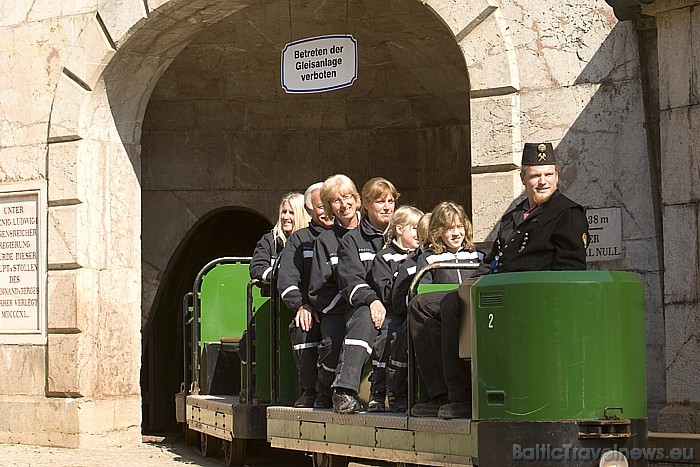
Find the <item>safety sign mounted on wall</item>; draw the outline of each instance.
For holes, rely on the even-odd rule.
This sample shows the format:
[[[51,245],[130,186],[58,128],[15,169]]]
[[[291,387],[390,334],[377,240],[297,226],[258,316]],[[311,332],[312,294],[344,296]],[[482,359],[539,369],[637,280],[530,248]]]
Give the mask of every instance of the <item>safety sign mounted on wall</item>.
[[[329,91],[345,87],[351,86],[357,78],[357,40],[351,35],[328,35],[299,40],[286,44],[282,52],[281,65],[282,86],[287,93],[315,93]]]

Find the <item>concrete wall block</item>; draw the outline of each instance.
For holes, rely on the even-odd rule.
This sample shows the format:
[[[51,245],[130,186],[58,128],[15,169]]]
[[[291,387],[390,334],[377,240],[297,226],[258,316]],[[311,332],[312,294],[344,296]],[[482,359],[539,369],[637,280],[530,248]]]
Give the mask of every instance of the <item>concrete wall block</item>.
[[[12,147],[3,147],[0,142],[0,183],[5,182],[13,182],[42,179],[46,177],[46,148],[44,144]]]
[[[106,263],[109,268],[138,268],[141,261],[141,205],[140,200],[141,188],[138,168],[133,167],[140,161],[140,147],[129,145],[125,146],[115,145],[109,146],[107,159],[108,181],[105,196],[106,200],[104,229],[106,244]]]
[[[162,132],[150,133],[143,146],[142,151],[149,156],[143,158],[141,166],[144,181],[143,188],[147,190],[162,189],[189,190],[205,186],[212,190],[231,188],[234,184],[235,163],[231,152],[236,150],[236,139],[231,143],[231,135],[225,129],[216,131],[176,132]],[[263,133],[256,132],[251,137],[259,140],[268,137]],[[266,156],[266,152],[260,148],[252,152],[262,158]],[[184,157],[177,157],[178,164],[173,163],[173,154],[188,155]]]
[[[697,376],[700,372],[700,305],[667,305],[665,309],[666,340],[667,394],[668,402],[691,403],[700,403],[700,388],[697,384]]]
[[[86,266],[86,256],[83,248],[87,246],[82,244],[82,234],[84,230],[80,227],[87,224],[82,223],[83,219],[84,204],[66,206],[50,207],[48,211],[48,261],[49,269],[60,269]]]
[[[691,102],[694,105],[700,104],[700,70],[695,65],[700,59],[700,33],[698,29],[700,25],[700,9],[697,2],[692,2],[694,3],[690,9],[691,19],[691,33],[693,36],[691,40],[691,53],[688,62],[693,64],[692,68],[690,96]]]
[[[472,167],[486,167],[491,165],[504,166],[513,165],[518,166],[521,160],[522,148],[519,129],[519,115],[518,110],[520,102],[518,95],[481,98],[471,100],[472,141]]]
[[[615,269],[626,270],[631,270],[641,274],[646,272],[657,273],[660,269],[660,265],[656,238],[626,239],[624,230],[623,232],[623,245],[624,257]],[[601,262],[602,266],[612,264],[609,262]],[[659,284],[655,284],[654,290],[659,290]],[[626,224],[623,215],[623,229]],[[603,269],[610,269],[608,266]]]
[[[6,375],[12,375],[12,377],[0,378],[0,395],[15,396],[39,396],[44,394],[46,370],[46,360],[45,345],[0,345],[0,373]]]
[[[516,90],[520,89],[519,72],[519,66],[509,31],[505,24],[500,11],[490,15],[459,43],[466,59],[472,91],[488,95],[490,89],[501,89],[505,88]]]
[[[108,31],[104,29],[97,19],[97,12],[91,12],[89,19],[84,25],[80,35],[73,46],[63,66],[88,86],[90,90],[94,90],[104,70],[106,65],[116,52],[110,41],[119,38],[115,36],[110,36]],[[139,12],[143,9],[138,7],[136,0],[132,0],[135,10]]]
[[[323,148],[323,140],[338,137],[337,147],[342,149],[342,132],[288,131],[263,131],[257,132],[236,133],[230,146],[233,160],[232,183],[228,189],[269,189],[270,169],[274,169],[277,179],[275,184],[279,187],[291,187],[301,190],[306,180],[318,180],[328,175],[330,160],[337,161],[340,157],[336,148]],[[331,170],[341,171],[345,168],[342,163]],[[362,154],[360,148],[349,148],[358,154]]]
[[[132,269],[113,269],[101,271],[99,281],[99,312],[95,318],[95,343],[99,343],[98,357],[96,363],[95,383],[97,393],[102,396],[140,395],[141,339],[141,276],[139,268]]]
[[[692,40],[691,17],[690,8],[660,13],[657,17],[657,27],[659,67],[659,102],[661,110],[687,106],[696,103],[690,94],[693,75],[691,67],[693,62],[689,58],[693,52],[691,48]]]
[[[50,269],[70,269],[78,267],[104,267],[106,251],[103,234],[105,228],[103,206],[99,201],[102,196],[101,192],[94,192],[89,196],[91,203],[85,203],[48,207],[48,263]]]
[[[694,410],[690,407],[685,406],[669,405],[659,411],[658,418],[658,432],[677,433],[694,433]]]
[[[47,361],[47,394],[52,395],[70,397],[78,397],[87,395],[82,385],[84,381],[89,384],[88,379],[82,371],[86,364],[84,359],[85,353],[81,351],[82,343],[82,334],[49,334],[48,338]]]
[[[57,143],[49,145],[48,166],[48,195],[49,203],[56,202],[67,203],[77,203],[85,200],[84,192],[81,187],[80,170],[82,165],[79,156],[78,142]]]
[[[240,99],[236,100],[216,101],[207,100],[194,101],[194,128],[201,130],[209,129],[212,130],[223,129],[236,130],[240,131],[246,127],[246,102]]]
[[[91,398],[59,398],[0,396],[0,413],[11,413],[12,417],[0,417],[0,443],[54,446],[73,448],[102,448],[110,446],[138,445],[141,441],[140,425],[141,419],[141,404],[139,396],[129,396],[118,398],[95,399]]]
[[[98,11],[103,22],[112,40],[116,42],[125,36],[128,31],[146,15],[145,8],[142,0],[98,0]]]
[[[0,146],[31,145],[46,141],[47,126],[54,99],[53,91],[58,81],[67,42],[75,24],[70,17],[36,22],[26,22],[19,26],[3,30],[0,45],[0,68],[4,70],[0,75],[0,101],[2,105],[0,116]]]
[[[698,122],[700,118],[700,106],[693,106],[669,109],[660,112],[661,149],[664,156],[661,161],[661,171],[663,192],[662,196],[664,204],[680,204],[700,201],[700,134]]]
[[[78,419],[75,407],[76,400],[71,398],[59,398],[0,396],[0,413],[13,415],[11,416],[0,417],[0,442],[70,447],[79,447],[78,426]]]
[[[181,101],[150,99],[144,118],[143,132],[155,132],[160,130],[175,131],[190,131],[196,128],[195,123],[195,118],[199,118],[199,112],[203,112],[210,117],[208,120],[219,120],[228,121],[228,115],[222,112],[223,107],[214,109],[213,116],[211,111],[207,112],[214,102],[223,105],[227,101],[215,101],[207,100],[199,101],[193,100]],[[195,111],[195,104],[200,102],[204,105],[199,105],[197,111]],[[215,129],[212,127],[204,127],[201,129]]]
[[[497,233],[498,223],[505,212],[521,200],[520,195],[524,190],[519,175],[519,171],[509,171],[511,172],[476,174],[472,175],[472,187],[474,238],[475,242],[493,242]]]
[[[416,123],[412,114],[412,105],[409,100],[401,99],[386,99],[382,100],[374,99],[356,100],[347,101],[347,122],[342,122],[343,126],[350,130],[376,129],[397,128],[416,128]]]
[[[570,3],[548,0],[525,3],[499,1],[515,51],[521,90],[569,86],[579,82],[591,82],[596,83],[613,78],[617,80],[629,79],[628,73],[639,66],[630,55],[636,56],[636,43],[633,24],[626,25],[618,22],[610,8],[594,0],[588,0]]]
[[[444,97],[430,96],[421,96],[410,99],[411,111],[416,126],[420,128],[433,127],[463,126],[470,119],[470,99],[468,93],[466,92],[462,95]]]
[[[96,309],[98,302],[98,279],[96,270],[82,268],[77,270],[57,271],[49,271],[47,280],[48,294],[47,308],[48,312],[48,329],[50,333],[72,333],[86,331],[87,323],[87,318],[92,310]]]
[[[698,226],[697,205],[675,205],[665,207],[663,215],[665,284],[665,303],[684,302],[694,302],[698,300],[699,258],[697,234]]]
[[[187,231],[194,225],[198,218],[189,209],[188,205],[178,194],[168,191],[144,191],[142,199],[142,209],[144,222],[143,241],[143,261],[162,271],[166,267],[171,255]],[[167,229],[162,229],[157,226],[169,225]]]
[[[60,75],[51,114],[51,120],[49,130],[49,138],[54,141],[58,141],[74,139],[80,136],[80,114],[83,101],[89,94],[88,90],[82,87],[73,79],[64,73]]]
[[[103,81],[99,82],[94,99],[91,104],[91,111],[82,113],[81,134],[85,140],[109,142],[115,144],[139,144],[141,140],[142,121],[155,81],[171,63],[171,59],[152,55],[141,56],[137,54],[124,53],[111,60],[102,77]],[[119,105],[112,104],[119,101]]]
[[[485,0],[480,0],[465,2],[446,0],[427,0],[425,3],[449,26],[453,34],[458,37],[469,31],[489,17],[495,8],[492,2]]]
[[[80,432],[80,448],[98,448],[110,446],[138,445],[141,441],[141,398],[137,395],[125,395],[121,397],[85,400],[77,401],[78,410],[77,410]]]

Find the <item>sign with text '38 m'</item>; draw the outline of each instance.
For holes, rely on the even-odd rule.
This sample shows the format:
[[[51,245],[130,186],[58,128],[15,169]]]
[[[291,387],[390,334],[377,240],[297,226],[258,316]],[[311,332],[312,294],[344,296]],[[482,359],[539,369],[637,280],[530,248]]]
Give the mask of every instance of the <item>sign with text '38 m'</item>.
[[[357,78],[357,40],[351,35],[329,35],[304,39],[287,44],[283,50],[281,60],[282,86],[287,93],[318,93],[351,86]]]

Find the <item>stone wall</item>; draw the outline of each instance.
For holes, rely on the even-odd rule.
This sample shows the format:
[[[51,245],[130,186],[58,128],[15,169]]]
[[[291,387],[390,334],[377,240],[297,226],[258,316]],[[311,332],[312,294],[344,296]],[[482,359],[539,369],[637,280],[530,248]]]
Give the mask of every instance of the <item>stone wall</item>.
[[[700,388],[697,383],[700,372],[700,300],[699,292],[700,274],[699,224],[700,190],[700,139],[698,129],[700,118],[700,78],[693,64],[700,60],[700,10],[696,1],[672,1],[662,0],[643,8],[644,13],[655,16],[658,33],[660,126],[661,130],[661,178],[664,240],[664,301],[666,394],[669,406],[660,413],[660,429],[675,432],[700,432]]]
[[[596,0],[568,3],[556,2],[365,0],[293,3],[268,1],[192,0],[108,0],[104,2],[18,2],[7,5],[0,23],[0,63],[7,72],[0,76],[0,182],[47,179],[47,333],[45,345],[0,345],[0,368],[22,382],[0,384],[0,410],[20,415],[0,421],[0,441],[76,446],[138,442],[141,422],[139,386],[140,326],[166,262],[197,219],[222,206],[247,206],[270,217],[280,193],[342,170],[361,181],[378,171],[346,162],[362,154],[365,166],[378,166],[397,182],[407,201],[431,203],[447,197],[470,201],[467,175],[472,164],[471,203],[477,241],[487,241],[498,218],[521,192],[516,167],[523,141],[553,140],[560,155],[563,190],[588,207],[621,207],[624,260],[591,266],[638,271],[648,285],[650,402],[693,396],[694,386],[670,370],[679,390],[664,390],[664,374],[658,363],[666,345],[683,358],[677,362],[691,362],[692,336],[695,293],[686,289],[665,299],[679,313],[667,313],[663,322],[660,276],[653,214],[636,38],[632,25],[616,23],[610,9]],[[359,62],[366,77],[351,88],[306,100],[281,94],[275,61],[281,45],[292,40],[331,32],[351,33],[372,46]],[[312,164],[307,179],[297,179],[298,172],[276,174],[280,183],[269,189],[262,171],[289,156],[296,167],[325,154],[339,154],[327,162],[334,170]],[[693,193],[665,192],[667,232],[688,209],[697,217]],[[688,275],[667,246],[665,280]],[[163,220],[169,221],[168,240],[161,246],[149,234]],[[693,108],[670,99],[669,110]],[[684,330],[664,338],[663,328]]]

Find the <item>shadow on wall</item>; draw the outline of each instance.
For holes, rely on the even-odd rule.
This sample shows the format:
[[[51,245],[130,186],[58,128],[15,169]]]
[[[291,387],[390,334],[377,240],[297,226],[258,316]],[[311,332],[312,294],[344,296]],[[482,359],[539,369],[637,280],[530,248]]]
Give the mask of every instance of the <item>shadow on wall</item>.
[[[588,209],[620,207],[623,259],[613,261],[588,261],[588,269],[632,270],[638,273],[646,285],[647,297],[647,380],[650,426],[655,428],[657,411],[665,404],[665,343],[662,301],[662,278],[659,265],[663,264],[660,247],[661,235],[658,187],[658,82],[655,59],[656,55],[655,31],[636,31],[632,21],[616,25],[571,86],[562,86],[548,89],[522,90],[521,95],[524,110],[521,116],[524,142],[552,141],[557,149],[558,166],[560,171],[559,186],[562,192]],[[572,122],[562,135],[560,128],[550,122]],[[641,65],[638,57],[640,49],[643,59]],[[655,103],[645,109],[645,102]],[[523,198],[511,203],[510,209]],[[489,238],[496,237],[493,230]]]
[[[224,256],[250,256],[259,238],[272,227],[268,221],[254,212],[242,209],[222,208],[207,215],[196,224],[182,241],[167,267],[147,322],[143,330],[143,362],[141,376],[143,411],[143,432],[170,432],[178,430],[174,415],[174,394],[179,391],[183,375],[182,321],[181,308],[183,296],[190,291],[196,276],[203,266],[213,259]]]

